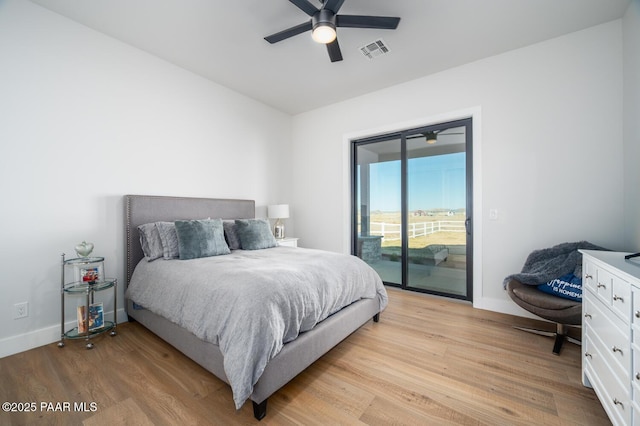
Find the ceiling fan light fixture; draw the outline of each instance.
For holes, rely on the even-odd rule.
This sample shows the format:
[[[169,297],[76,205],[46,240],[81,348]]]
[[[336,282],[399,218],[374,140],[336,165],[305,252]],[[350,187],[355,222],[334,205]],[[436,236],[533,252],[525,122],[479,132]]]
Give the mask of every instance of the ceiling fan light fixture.
[[[312,37],[315,42],[323,44],[328,44],[332,42],[336,39],[337,34],[335,28],[334,28],[327,24],[320,24],[315,28],[313,29],[312,33]]]
[[[331,43],[335,40],[337,35],[336,30],[336,17],[334,13],[326,9],[320,9],[312,18],[312,38],[316,43],[327,44]]]
[[[437,136],[436,132],[426,132],[425,135],[427,144],[435,144],[437,141]]]
[[[264,37],[267,42],[273,44],[309,31],[314,41],[320,44],[325,44],[331,62],[338,62],[343,60],[336,32],[337,27],[372,29],[395,30],[400,22],[400,17],[357,15],[344,15],[338,13],[346,0],[290,0],[295,6],[311,18],[305,22]],[[322,4],[319,8],[313,2],[318,2]],[[380,50],[384,50],[383,46],[378,46]],[[367,52],[362,53],[367,57]],[[374,46],[373,42],[368,44]]]

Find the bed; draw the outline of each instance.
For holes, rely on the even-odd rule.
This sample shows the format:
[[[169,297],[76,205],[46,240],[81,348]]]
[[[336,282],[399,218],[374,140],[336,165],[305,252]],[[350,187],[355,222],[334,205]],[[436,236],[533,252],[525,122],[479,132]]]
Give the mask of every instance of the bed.
[[[130,298],[140,298],[140,291],[131,297],[130,292],[150,267],[144,257],[138,227],[149,223],[209,218],[216,218],[228,220],[253,219],[255,215],[255,202],[251,200],[241,200],[132,195],[126,195],[125,200],[126,266],[127,297],[126,308],[129,318],[138,322],[232,387],[237,409],[244,399],[236,400],[235,375],[231,374],[231,384],[225,369],[225,360],[223,353],[229,350],[220,334],[220,340],[201,338],[161,310],[138,303]],[[247,398],[253,405],[254,416],[260,421],[266,414],[268,397],[348,336],[370,320],[378,322],[380,313],[387,303],[386,294],[376,273],[376,296],[368,298],[361,298],[322,318],[307,331],[303,330],[293,340],[285,342],[277,348],[276,356],[271,356],[251,388]],[[274,263],[272,256],[289,251],[291,255],[309,258],[324,255],[319,251],[286,247],[278,247],[265,250],[232,250],[228,256],[214,256],[228,263],[247,255],[254,258],[261,258],[263,262]],[[334,256],[341,256],[343,261],[355,261],[367,265],[352,256],[330,254]],[[370,281],[375,279],[359,271],[358,274]],[[175,262],[183,268],[191,260]],[[158,260],[157,269],[165,266],[164,260]],[[193,264],[197,264],[202,259],[196,259]],[[136,272],[136,267],[140,262],[140,267]],[[228,356],[227,369],[230,360]]]

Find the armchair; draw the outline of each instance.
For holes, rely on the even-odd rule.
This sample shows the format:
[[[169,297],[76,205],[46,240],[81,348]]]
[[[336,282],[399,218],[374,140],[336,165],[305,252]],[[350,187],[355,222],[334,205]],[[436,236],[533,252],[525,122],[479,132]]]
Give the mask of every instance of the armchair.
[[[515,327],[515,328],[532,333],[556,338],[552,349],[554,354],[559,355],[563,344],[566,339],[572,343],[580,344],[580,341],[572,338],[567,335],[567,326],[571,325],[578,326],[582,325],[582,303],[551,295],[538,290],[536,286],[524,284],[512,278],[506,284],[506,290],[513,301],[522,308],[544,319],[556,323],[556,332],[550,332],[522,327]]]

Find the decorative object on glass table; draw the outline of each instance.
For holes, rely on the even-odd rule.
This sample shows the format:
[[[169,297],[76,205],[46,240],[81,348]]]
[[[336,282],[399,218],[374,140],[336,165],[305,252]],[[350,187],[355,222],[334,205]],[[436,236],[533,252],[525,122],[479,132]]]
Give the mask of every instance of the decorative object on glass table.
[[[88,257],[84,258],[72,259],[71,261],[75,271],[75,281],[82,284],[93,284],[104,281],[104,258],[100,257]]]
[[[86,305],[78,306],[77,309],[77,317],[78,333],[87,333],[87,331],[92,331],[100,329],[104,327],[104,312],[103,303],[94,303],[89,305],[89,311],[87,316]],[[88,318],[88,324],[86,323]]]
[[[87,283],[92,284],[101,279],[101,268],[97,266],[93,266],[95,267],[79,268],[80,281],[83,283]]]
[[[85,258],[89,256],[93,250],[94,246],[93,243],[88,243],[84,241],[82,243],[78,244],[75,246],[75,250],[78,256],[81,257]]]

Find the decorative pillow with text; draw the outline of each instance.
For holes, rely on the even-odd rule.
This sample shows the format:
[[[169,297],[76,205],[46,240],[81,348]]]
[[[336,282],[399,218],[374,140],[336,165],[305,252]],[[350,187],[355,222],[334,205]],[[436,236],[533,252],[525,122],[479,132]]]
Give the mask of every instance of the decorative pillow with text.
[[[537,285],[539,290],[552,295],[580,302],[582,302],[582,279],[570,273],[543,284]]]

